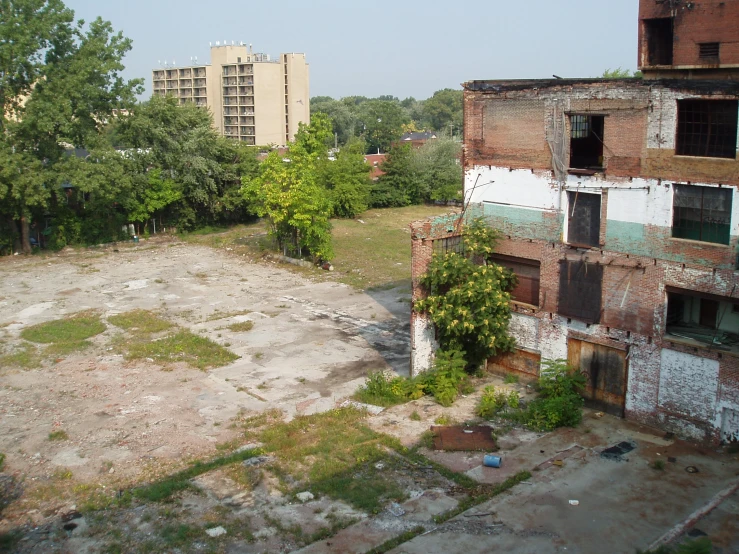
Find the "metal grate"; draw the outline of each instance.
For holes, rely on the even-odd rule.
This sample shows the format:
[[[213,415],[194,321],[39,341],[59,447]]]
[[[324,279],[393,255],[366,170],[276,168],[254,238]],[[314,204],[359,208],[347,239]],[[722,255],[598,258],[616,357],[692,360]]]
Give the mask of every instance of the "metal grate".
[[[734,100],[679,100],[678,105],[678,118],[676,155],[730,158],[736,158],[738,101]]]
[[[703,43],[699,44],[699,59],[718,59],[719,57],[720,43],[716,42],[711,43]]]
[[[584,115],[573,115],[570,117],[571,127],[571,138],[577,139],[578,138],[586,138],[590,135],[591,123],[590,116]]]

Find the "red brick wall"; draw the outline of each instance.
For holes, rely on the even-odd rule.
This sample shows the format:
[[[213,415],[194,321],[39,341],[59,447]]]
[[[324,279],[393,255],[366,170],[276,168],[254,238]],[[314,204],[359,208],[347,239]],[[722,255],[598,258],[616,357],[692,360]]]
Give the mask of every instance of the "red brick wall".
[[[644,68],[647,60],[646,56],[647,48],[643,20],[646,19],[674,17],[673,30],[674,35],[673,52],[673,66],[698,66],[713,67],[705,60],[699,59],[699,43],[720,42],[720,65],[739,64],[739,3],[735,0],[702,0],[696,1],[678,0],[674,2],[675,8],[671,10],[670,1],[658,3],[654,0],[641,0],[639,12],[639,66]],[[739,69],[732,69],[733,73],[739,75]]]

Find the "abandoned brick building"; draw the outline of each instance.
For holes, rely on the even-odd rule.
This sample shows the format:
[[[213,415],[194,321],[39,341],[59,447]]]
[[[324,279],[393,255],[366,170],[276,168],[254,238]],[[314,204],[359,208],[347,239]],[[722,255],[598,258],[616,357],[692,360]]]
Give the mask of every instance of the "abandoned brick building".
[[[517,273],[510,329],[518,344],[515,352],[490,360],[489,366],[535,379],[541,359],[566,358],[590,377],[586,397],[590,406],[701,441],[739,439],[739,179],[738,141],[739,73],[739,1],[640,0],[640,66],[645,79],[580,79],[473,81],[464,84],[464,218],[484,215],[503,235],[494,260]],[[458,217],[451,215],[412,224],[414,300],[425,293],[417,284],[433,254],[460,247]],[[412,374],[430,368],[435,348],[434,328],[423,314],[412,314]]]

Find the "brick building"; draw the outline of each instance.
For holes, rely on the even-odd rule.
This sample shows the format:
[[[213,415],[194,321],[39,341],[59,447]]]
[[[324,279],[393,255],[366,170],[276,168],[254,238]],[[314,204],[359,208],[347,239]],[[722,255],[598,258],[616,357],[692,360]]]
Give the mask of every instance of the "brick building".
[[[490,360],[488,367],[534,379],[541,359],[565,358],[588,375],[587,401],[590,406],[702,441],[739,439],[739,173],[737,120],[739,81],[725,73],[709,80],[687,75],[669,79],[472,81],[464,84],[464,150],[466,218],[484,216],[504,234],[493,260],[517,273],[520,285],[513,292],[511,331],[517,342],[516,352]],[[452,215],[412,224],[414,301],[425,292],[416,285],[433,253],[457,247],[460,217]],[[435,348],[434,329],[423,314],[412,314],[412,374],[429,368]],[[687,22],[720,2],[703,2],[674,22],[675,36],[709,40],[712,36],[690,31]],[[642,25],[649,8],[669,3],[641,0]],[[734,43],[739,45],[739,26],[733,26]],[[682,65],[675,48],[675,72]],[[721,35],[721,45],[732,38]]]

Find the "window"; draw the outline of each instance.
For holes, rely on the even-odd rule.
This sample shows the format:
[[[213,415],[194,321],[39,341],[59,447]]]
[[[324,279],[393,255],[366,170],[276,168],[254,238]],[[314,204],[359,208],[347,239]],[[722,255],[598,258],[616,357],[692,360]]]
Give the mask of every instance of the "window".
[[[735,100],[678,100],[678,116],[676,150],[676,155],[730,158],[736,158],[737,138],[737,117],[739,103]]]
[[[568,233],[567,240],[568,244],[581,246],[594,247],[599,245],[600,227],[601,196],[596,194],[584,193],[577,191],[568,191]]]
[[[681,238],[728,245],[730,240],[730,228],[732,205],[732,188],[705,187],[688,185],[674,185],[672,237]]]
[[[717,61],[719,60],[720,43],[716,42],[711,43],[703,43],[699,44],[699,58]]]
[[[448,253],[464,254],[464,244],[462,236],[453,236],[447,238],[433,240],[433,253],[435,254],[444,255]]]
[[[732,298],[676,288],[667,286],[667,307],[666,330],[667,334],[677,338],[688,339],[724,350],[739,351],[739,313],[736,309],[739,305],[739,298]]]
[[[604,116],[584,115],[570,115],[571,130],[570,153],[570,167],[582,169],[603,169],[603,148]]]
[[[560,278],[558,300],[558,313],[564,316],[571,317],[587,323],[598,323],[600,320],[602,300],[602,288],[603,266],[581,261],[572,261],[562,260],[560,264]]]
[[[539,307],[540,275],[540,261],[496,254],[490,257],[491,261],[508,269],[514,273],[517,277],[518,282],[516,287],[511,293],[511,297],[515,301]]]
[[[651,66],[660,65],[673,65],[673,22],[671,18],[660,18],[644,20],[644,32],[646,41],[647,53],[647,65]]]

